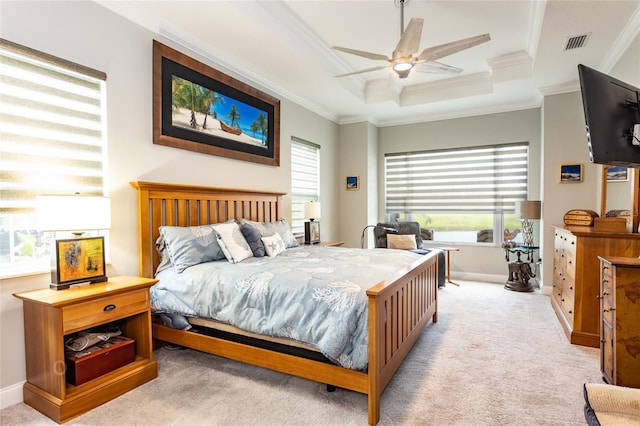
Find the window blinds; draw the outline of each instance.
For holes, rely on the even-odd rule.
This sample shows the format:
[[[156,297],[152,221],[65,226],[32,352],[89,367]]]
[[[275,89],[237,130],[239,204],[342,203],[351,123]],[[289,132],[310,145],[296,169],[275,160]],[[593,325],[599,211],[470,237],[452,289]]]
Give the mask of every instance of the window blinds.
[[[291,151],[291,169],[292,176],[291,180],[292,214],[292,229],[294,233],[304,233],[304,203],[310,201],[319,201],[319,159],[320,147],[312,143],[293,137]]]
[[[411,213],[426,212],[507,213],[515,211],[515,201],[527,199],[528,143],[509,144],[466,148],[390,154],[385,154],[386,190],[386,211],[390,213],[396,212]]]
[[[102,73],[0,39],[0,214],[11,213],[28,213],[34,210],[36,194],[71,194],[78,192],[84,195],[103,195],[104,189],[103,169],[105,130],[105,95],[106,75]]]

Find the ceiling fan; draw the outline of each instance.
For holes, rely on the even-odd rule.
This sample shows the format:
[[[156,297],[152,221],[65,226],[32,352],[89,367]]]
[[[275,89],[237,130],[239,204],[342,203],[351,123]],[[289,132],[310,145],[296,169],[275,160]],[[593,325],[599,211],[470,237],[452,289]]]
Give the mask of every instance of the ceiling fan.
[[[401,37],[390,59],[385,55],[336,46],[332,46],[332,49],[370,59],[386,61],[390,64],[338,75],[334,77],[342,77],[379,70],[390,67],[398,74],[399,78],[406,78],[414,67],[418,72],[441,73],[451,73],[456,74],[462,72],[462,69],[438,62],[438,59],[472,47],[490,40],[490,34],[485,34],[456,41],[425,49],[418,55],[414,55],[418,52],[424,20],[420,18],[412,18],[404,32],[404,4],[409,0],[393,0],[401,9]]]

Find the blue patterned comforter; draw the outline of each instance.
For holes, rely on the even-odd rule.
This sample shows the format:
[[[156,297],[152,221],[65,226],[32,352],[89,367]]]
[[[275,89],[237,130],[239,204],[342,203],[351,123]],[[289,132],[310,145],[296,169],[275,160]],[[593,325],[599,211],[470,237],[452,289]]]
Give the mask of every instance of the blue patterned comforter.
[[[157,274],[159,282],[151,288],[152,310],[159,312],[214,319],[259,334],[292,339],[316,348],[326,357],[341,366],[356,370],[365,370],[368,362],[368,319],[366,290],[379,282],[392,277],[396,272],[417,260],[422,256],[403,250],[381,249],[368,250],[331,247],[300,247],[288,249],[276,257],[249,258],[235,265],[223,260],[191,266],[178,275],[172,267]]]

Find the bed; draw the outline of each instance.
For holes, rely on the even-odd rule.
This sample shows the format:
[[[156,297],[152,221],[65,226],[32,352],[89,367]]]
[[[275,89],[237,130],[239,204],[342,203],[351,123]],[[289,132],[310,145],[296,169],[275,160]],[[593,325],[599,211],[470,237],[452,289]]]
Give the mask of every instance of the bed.
[[[366,290],[368,353],[368,364],[365,370],[355,370],[309,356],[304,352],[282,350],[278,344],[258,344],[260,336],[232,339],[233,331],[210,334],[169,327],[160,322],[153,323],[153,336],[156,340],[186,347],[293,375],[368,395],[368,422],[375,425],[380,417],[380,398],[384,389],[429,321],[437,322],[437,282],[438,272],[436,254],[417,257],[410,265],[401,268],[386,280],[375,283]],[[160,261],[155,245],[162,226],[194,226],[223,223],[232,219],[239,223],[244,219],[259,222],[274,222],[281,218],[281,199],[284,194],[242,190],[138,181],[130,183],[138,193],[138,254],[140,275],[153,278]],[[299,250],[316,250],[314,247]]]

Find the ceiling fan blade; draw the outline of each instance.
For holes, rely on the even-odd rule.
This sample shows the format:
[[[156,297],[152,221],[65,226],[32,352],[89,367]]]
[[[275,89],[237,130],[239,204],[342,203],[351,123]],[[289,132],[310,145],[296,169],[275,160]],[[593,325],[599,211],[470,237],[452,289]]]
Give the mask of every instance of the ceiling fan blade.
[[[426,62],[422,62],[416,65],[414,68],[417,72],[430,73],[437,73],[458,74],[464,71],[460,68],[434,61],[428,61]]]
[[[407,26],[393,53],[393,58],[404,57],[409,57],[418,52],[423,26],[423,18],[412,18]]]
[[[486,42],[490,40],[490,34],[484,34],[482,35],[468,38],[456,41],[425,49],[417,58],[419,61],[433,61],[472,47]]]
[[[336,78],[348,76],[353,75],[380,70],[384,69],[389,67],[386,65],[384,66],[380,66],[361,70],[347,73],[334,76]]]
[[[342,47],[337,46],[333,46],[332,49],[351,54],[375,60],[381,60],[390,61],[390,59],[385,55],[358,50]]]

